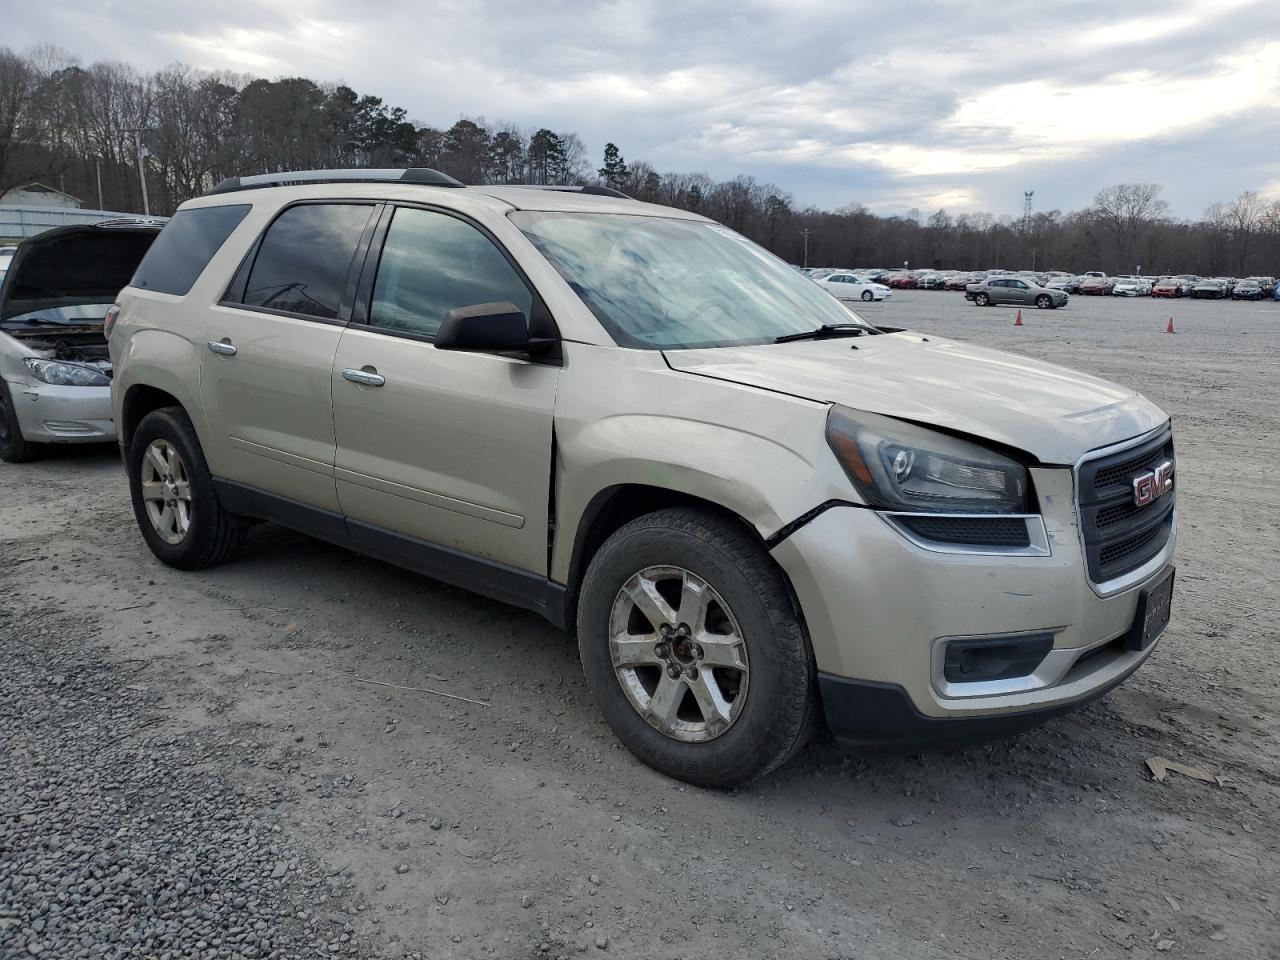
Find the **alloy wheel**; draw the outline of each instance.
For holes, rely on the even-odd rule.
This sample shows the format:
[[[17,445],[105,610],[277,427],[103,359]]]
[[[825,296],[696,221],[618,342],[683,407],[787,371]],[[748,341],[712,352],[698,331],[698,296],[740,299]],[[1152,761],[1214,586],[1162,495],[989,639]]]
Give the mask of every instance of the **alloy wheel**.
[[[186,466],[176,448],[166,440],[156,439],[149,444],[143,456],[140,474],[142,497],[147,515],[155,531],[167,544],[176,545],[183,541],[190,529],[192,512],[191,486]]]
[[[650,566],[630,577],[613,601],[609,624],[609,648],[615,674],[631,706],[654,728],[675,740],[692,743],[712,740],[726,732],[740,716],[748,695],[749,665],[745,640],[734,615],[719,593],[705,580],[680,566]]]

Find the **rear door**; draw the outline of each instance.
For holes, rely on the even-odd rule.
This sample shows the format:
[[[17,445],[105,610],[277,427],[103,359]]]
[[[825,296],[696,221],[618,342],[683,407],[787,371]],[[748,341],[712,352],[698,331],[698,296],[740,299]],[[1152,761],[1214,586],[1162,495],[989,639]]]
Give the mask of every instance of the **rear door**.
[[[332,378],[338,496],[353,538],[375,552],[417,561],[424,542],[545,576],[548,562],[548,525],[554,403],[560,367],[501,355],[436,350],[432,341],[446,313],[456,307],[510,300],[528,315],[540,306],[530,285],[493,238],[471,221],[446,211],[409,205],[387,209],[362,283],[357,316],[341,338]]]
[[[223,300],[210,311],[201,371],[201,392],[222,478],[296,502],[330,511],[340,525],[334,475],[335,441],[331,405],[331,372],[341,333],[348,319],[361,261],[356,254],[368,245],[377,203],[309,202],[287,207],[272,221],[242,265]]]

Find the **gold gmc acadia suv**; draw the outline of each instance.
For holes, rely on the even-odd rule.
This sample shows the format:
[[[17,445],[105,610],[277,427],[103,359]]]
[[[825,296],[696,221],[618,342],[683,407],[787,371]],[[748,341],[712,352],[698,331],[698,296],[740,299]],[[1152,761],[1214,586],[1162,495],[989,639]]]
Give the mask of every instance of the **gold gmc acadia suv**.
[[[252,520],[269,520],[536,612],[576,633],[586,677],[614,733],[646,764],[688,782],[726,788],[770,772],[802,746],[821,712],[835,736],[854,745],[918,747],[984,738],[1037,723],[1102,695],[1143,664],[1169,619],[1175,534],[1173,441],[1168,415],[1131,390],[1040,362],[866,322],[804,276],[736,233],[693,213],[637,202],[604,188],[467,187],[433,170],[309,171],[231,179],[181,207],[156,240],[108,318],[113,408],[140,532],[161,562],[192,570],[230,559]]]

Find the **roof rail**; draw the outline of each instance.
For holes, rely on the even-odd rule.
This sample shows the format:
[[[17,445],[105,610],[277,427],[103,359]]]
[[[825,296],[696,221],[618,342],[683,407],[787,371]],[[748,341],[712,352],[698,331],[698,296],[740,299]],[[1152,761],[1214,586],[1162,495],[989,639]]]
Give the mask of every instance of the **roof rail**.
[[[543,190],[559,192],[571,192],[589,195],[615,198],[620,199],[634,199],[628,195],[613,188],[597,185],[545,185],[523,184],[495,184],[492,186],[508,186],[529,189]]]
[[[376,168],[362,169],[343,169],[291,171],[225,179],[215,186],[207,195],[278,186],[317,183],[378,183],[395,182],[456,188],[462,188],[464,184],[442,172],[429,168]]]

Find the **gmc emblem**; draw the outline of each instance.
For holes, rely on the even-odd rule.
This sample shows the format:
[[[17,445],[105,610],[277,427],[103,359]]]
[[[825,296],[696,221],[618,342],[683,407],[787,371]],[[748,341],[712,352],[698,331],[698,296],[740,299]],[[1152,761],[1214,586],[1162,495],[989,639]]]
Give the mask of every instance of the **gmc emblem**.
[[[1174,465],[1172,461],[1165,461],[1152,471],[1138,475],[1133,480],[1133,501],[1136,506],[1140,507],[1148,505],[1160,497],[1172,491],[1174,486]]]

